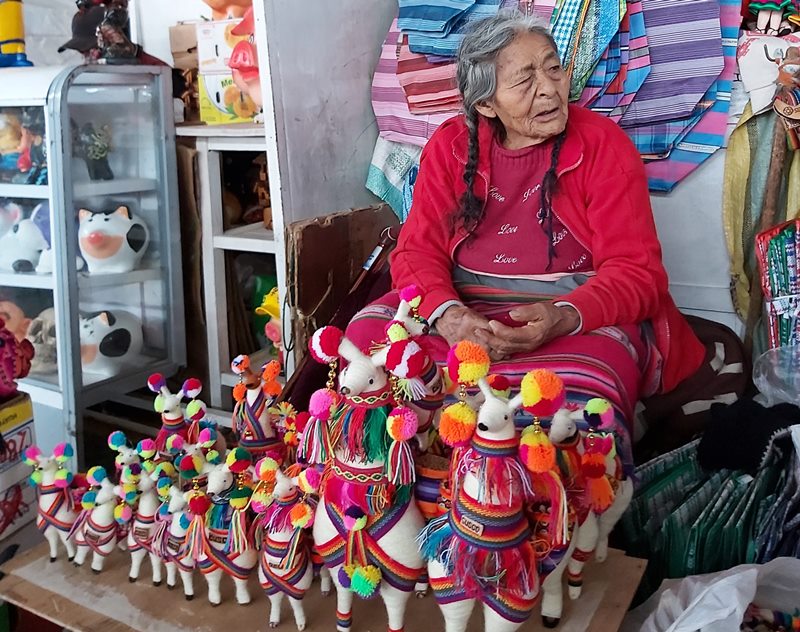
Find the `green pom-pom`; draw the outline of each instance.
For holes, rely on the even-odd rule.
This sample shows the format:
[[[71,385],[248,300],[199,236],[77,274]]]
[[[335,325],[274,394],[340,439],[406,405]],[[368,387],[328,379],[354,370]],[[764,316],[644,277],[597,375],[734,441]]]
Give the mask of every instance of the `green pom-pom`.
[[[43,474],[40,470],[36,470],[30,475],[29,479],[31,486],[35,487],[42,484],[43,478]]]
[[[376,596],[381,580],[381,571],[373,565],[356,567],[351,576],[351,590],[359,596],[365,599],[370,599]]]
[[[221,457],[220,453],[216,450],[212,449],[207,452],[205,457],[207,462],[213,465],[221,464]]]
[[[88,511],[93,509],[96,504],[97,493],[93,491],[87,491],[83,496],[81,500],[81,505],[83,509]]]

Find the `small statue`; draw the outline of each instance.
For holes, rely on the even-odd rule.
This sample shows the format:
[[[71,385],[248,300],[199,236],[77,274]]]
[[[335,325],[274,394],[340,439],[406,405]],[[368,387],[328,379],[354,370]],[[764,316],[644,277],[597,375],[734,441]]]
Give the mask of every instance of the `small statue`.
[[[16,379],[27,377],[29,373],[34,352],[32,344],[27,340],[17,341],[13,333],[6,328],[4,322],[0,319],[0,359],[0,402],[6,402],[18,394]]]
[[[111,139],[110,126],[104,125],[98,129],[90,122],[80,126],[73,121],[72,125],[73,137],[73,149],[76,156],[82,158],[86,163],[90,179],[93,181],[114,179],[114,175],[108,160],[108,156],[111,149]]]
[[[100,58],[102,63],[111,64],[137,64],[140,47],[130,41],[129,34],[128,0],[109,0],[106,4],[105,15],[97,30],[98,46],[100,50]]]
[[[46,185],[48,181],[47,156],[45,138],[45,123],[44,112],[41,107],[29,107],[24,109],[22,119],[22,136],[20,146],[20,154],[17,165],[20,174],[14,177],[13,182],[21,184]]]

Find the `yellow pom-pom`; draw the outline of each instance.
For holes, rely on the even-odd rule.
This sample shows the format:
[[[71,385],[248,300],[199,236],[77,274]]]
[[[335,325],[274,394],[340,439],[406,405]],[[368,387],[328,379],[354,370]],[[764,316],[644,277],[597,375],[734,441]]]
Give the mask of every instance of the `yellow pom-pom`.
[[[470,341],[462,341],[452,348],[448,358],[448,366],[450,367],[451,377],[460,383],[475,385],[479,379],[486,377],[489,371],[490,359],[486,350],[478,344]]]
[[[410,336],[405,326],[400,322],[395,321],[388,326],[386,330],[387,337],[390,342],[396,342],[408,339]]]
[[[542,398],[542,392],[538,381],[535,376],[535,372],[529,372],[524,376],[520,386],[520,391],[523,401],[523,406],[528,407],[533,406],[540,402]]]
[[[474,434],[477,423],[477,414],[470,406],[463,402],[460,402],[449,406],[442,413],[439,428],[439,433],[443,441],[447,444],[454,447],[468,443]]]

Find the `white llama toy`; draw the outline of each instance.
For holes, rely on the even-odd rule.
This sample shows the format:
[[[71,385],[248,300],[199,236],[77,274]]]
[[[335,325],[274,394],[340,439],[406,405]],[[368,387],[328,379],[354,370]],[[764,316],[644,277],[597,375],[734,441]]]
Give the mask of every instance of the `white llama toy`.
[[[83,565],[90,550],[92,551],[92,559],[91,568],[94,573],[102,572],[106,557],[113,551],[117,544],[117,521],[115,515],[115,509],[120,503],[118,491],[107,475],[105,468],[97,466],[90,469],[87,473],[87,481],[94,487],[83,495],[81,503],[83,509],[76,520],[69,534],[74,538],[78,549],[73,563],[77,566]]]

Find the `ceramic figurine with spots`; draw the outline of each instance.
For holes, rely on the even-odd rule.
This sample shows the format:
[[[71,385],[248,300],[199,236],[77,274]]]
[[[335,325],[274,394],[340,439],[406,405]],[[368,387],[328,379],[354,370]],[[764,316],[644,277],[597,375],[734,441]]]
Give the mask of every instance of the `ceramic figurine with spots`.
[[[132,271],[141,260],[149,243],[149,231],[144,221],[133,216],[127,206],[121,204],[116,210],[108,212],[95,212],[85,209],[79,211],[79,230],[78,234],[80,251],[85,260],[90,274],[100,274],[123,273]]]
[[[142,325],[138,318],[127,312],[106,310],[94,315],[80,318],[79,328],[81,348],[81,358],[84,371],[108,375],[116,375],[124,366],[134,364],[141,354],[143,343]]]

